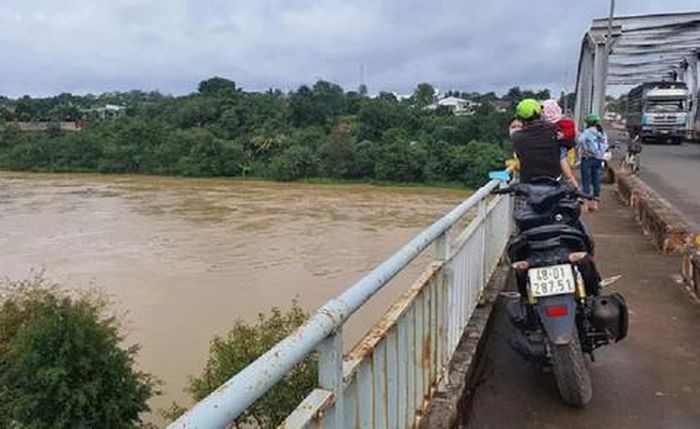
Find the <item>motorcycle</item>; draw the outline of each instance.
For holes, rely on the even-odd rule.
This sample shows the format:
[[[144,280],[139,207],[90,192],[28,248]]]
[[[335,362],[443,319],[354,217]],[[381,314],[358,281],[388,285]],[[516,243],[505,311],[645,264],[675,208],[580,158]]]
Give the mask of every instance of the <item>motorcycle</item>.
[[[514,184],[492,192],[496,194],[510,194],[525,200],[513,213],[517,232],[509,244],[507,252],[518,286],[518,297],[509,301],[506,307],[517,334],[511,344],[523,357],[551,367],[561,397],[566,404],[579,407],[587,404],[592,398],[592,384],[586,356],[593,360],[595,349],[625,339],[628,326],[628,310],[624,297],[618,293],[603,295],[601,291],[601,280],[593,261],[595,246],[590,232],[580,218],[580,199],[592,199],[574,188],[551,179],[544,179],[530,184]]]
[[[625,173],[630,174],[638,174],[640,167],[640,154],[642,150],[642,145],[637,138],[628,142],[626,152],[624,156],[620,162],[620,170]]]
[[[611,167],[611,162],[613,157],[612,150],[617,147],[614,143],[606,150],[603,156],[602,164],[601,169],[602,174],[601,181],[608,184],[614,183],[614,175],[613,171]]]

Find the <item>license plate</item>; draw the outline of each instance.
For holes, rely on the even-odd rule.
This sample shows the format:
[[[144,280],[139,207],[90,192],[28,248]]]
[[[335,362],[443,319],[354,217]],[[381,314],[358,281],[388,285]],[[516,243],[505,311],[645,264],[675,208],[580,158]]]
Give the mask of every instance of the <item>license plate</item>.
[[[530,284],[530,292],[533,297],[541,297],[571,293],[575,293],[575,282],[571,265],[567,264],[535,268],[531,268],[528,272]]]

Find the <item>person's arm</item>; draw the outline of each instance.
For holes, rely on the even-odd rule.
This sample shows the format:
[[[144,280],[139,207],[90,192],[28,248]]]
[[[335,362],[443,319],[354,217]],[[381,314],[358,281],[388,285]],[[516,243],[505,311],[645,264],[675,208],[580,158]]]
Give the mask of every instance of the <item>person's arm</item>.
[[[567,181],[568,182],[575,187],[578,188],[579,186],[575,176],[569,164],[566,156],[560,159],[561,170],[564,176]]]

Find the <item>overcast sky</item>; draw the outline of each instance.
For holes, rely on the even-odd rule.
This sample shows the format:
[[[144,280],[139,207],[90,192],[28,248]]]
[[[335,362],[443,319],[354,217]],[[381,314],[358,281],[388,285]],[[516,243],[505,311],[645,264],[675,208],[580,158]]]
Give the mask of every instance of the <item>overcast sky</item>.
[[[372,93],[384,90],[408,93],[418,82],[429,81],[439,88],[501,92],[513,85],[572,90],[581,37],[594,17],[607,16],[608,0],[163,0],[0,0],[0,95],[49,95],[61,92],[80,93],[138,89],[180,94],[194,91],[199,80],[215,75],[231,78],[248,91],[274,87],[286,90],[323,78],[353,89],[360,83],[360,65],[364,63],[365,81]],[[699,10],[699,0],[617,0],[617,11],[620,15]]]

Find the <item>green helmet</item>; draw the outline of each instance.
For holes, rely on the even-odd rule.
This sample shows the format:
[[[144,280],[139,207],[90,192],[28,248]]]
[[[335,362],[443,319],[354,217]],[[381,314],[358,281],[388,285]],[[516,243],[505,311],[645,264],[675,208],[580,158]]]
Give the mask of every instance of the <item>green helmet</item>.
[[[516,107],[516,116],[521,119],[525,120],[529,120],[537,118],[541,114],[542,107],[538,101],[534,99],[529,98],[521,100]]]
[[[586,117],[586,124],[590,126],[597,125],[601,120],[600,116],[596,114],[591,114]]]

